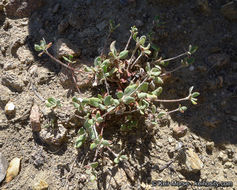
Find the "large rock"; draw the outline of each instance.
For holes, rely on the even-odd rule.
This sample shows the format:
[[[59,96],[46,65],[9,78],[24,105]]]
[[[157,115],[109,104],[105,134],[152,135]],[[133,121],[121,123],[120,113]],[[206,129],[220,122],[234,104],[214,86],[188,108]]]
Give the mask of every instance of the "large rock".
[[[9,0],[5,7],[6,13],[8,17],[13,18],[20,18],[29,17],[33,11],[34,11],[43,5],[43,0]]]

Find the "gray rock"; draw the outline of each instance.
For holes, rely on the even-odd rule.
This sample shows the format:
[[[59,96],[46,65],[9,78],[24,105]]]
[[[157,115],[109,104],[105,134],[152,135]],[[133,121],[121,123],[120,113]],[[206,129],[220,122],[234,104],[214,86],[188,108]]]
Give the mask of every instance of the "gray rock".
[[[55,57],[59,59],[63,57],[63,56],[74,55],[72,56],[76,57],[80,55],[80,49],[76,47],[67,40],[62,38],[61,38],[57,40],[54,47]]]
[[[229,169],[233,167],[233,164],[230,162],[226,162],[224,165],[225,170],[226,169]]]
[[[2,154],[0,151],[0,183],[3,181],[6,175],[7,170],[8,166],[8,163],[6,159]]]
[[[237,1],[232,1],[226,4],[221,7],[221,12],[224,16],[225,17],[230,20],[237,20]]]
[[[180,138],[178,137],[182,137],[186,134],[187,130],[187,127],[183,125],[179,126],[180,125],[176,124],[173,126],[173,134],[174,136]]]
[[[7,71],[2,77],[2,84],[7,87],[11,90],[13,91],[22,92],[23,90],[24,84],[22,80],[13,72],[9,71]]]
[[[23,0],[25,1],[19,0],[9,0],[5,7],[5,9],[6,13],[9,18],[22,18],[30,16],[33,11],[34,11],[43,5],[43,0]]]
[[[135,26],[137,27],[141,27],[145,24],[140,20],[135,20]]]
[[[11,60],[9,61],[8,59],[6,63],[5,62],[3,68],[5,71],[12,70],[16,68],[17,68],[18,64],[19,66],[19,61]]]
[[[40,136],[42,140],[43,138],[43,141],[49,144],[55,145],[59,146],[60,145],[65,141],[68,130],[63,126],[59,124],[55,129],[50,126],[47,128],[45,128],[40,131]]]
[[[22,46],[18,48],[16,53],[20,62],[22,63],[29,64],[33,62],[34,61],[34,57],[32,53],[32,51],[31,51],[26,47],[24,46]]]
[[[203,167],[203,163],[202,162],[198,156],[193,150],[189,148],[190,149],[186,150],[186,159],[185,164],[187,168],[188,171],[191,172],[196,172],[200,171]]]
[[[0,105],[5,107],[5,106],[10,99],[10,97],[11,91],[6,87],[2,85],[0,85],[0,93],[1,91],[0,96]]]
[[[59,34],[63,34],[67,29],[69,27],[69,23],[67,19],[65,19],[61,21],[58,26],[58,30]]]
[[[96,25],[96,28],[100,31],[104,30],[108,24],[107,21],[105,21],[105,20],[101,22]]]
[[[71,13],[69,16],[69,24],[73,27],[77,29],[80,29],[83,23],[83,19],[81,17],[78,13]]]
[[[214,147],[214,142],[207,142],[206,147],[207,150],[211,152],[213,151]]]
[[[208,0],[197,0],[197,9],[201,12],[205,14],[211,13],[209,12],[211,11],[210,8],[208,4]]]
[[[39,180],[41,181],[35,183],[32,188],[34,190],[48,190],[49,186],[47,182],[43,180]]]
[[[222,152],[220,152],[218,156],[218,159],[222,161],[224,163],[228,161],[228,156]]]

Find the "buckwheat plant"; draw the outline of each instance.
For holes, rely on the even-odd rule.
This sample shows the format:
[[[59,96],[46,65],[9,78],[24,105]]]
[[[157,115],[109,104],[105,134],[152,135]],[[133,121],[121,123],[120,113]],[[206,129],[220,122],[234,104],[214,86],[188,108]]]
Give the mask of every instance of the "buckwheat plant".
[[[186,97],[178,99],[165,100],[159,98],[163,90],[164,80],[174,72],[180,69],[188,66],[194,62],[194,58],[190,57],[194,54],[198,47],[190,45],[187,51],[175,57],[167,59],[158,56],[158,52],[153,57],[150,43],[147,43],[147,38],[143,35],[139,37],[137,28],[133,26],[130,31],[130,36],[124,49],[119,52],[116,48],[116,43],[114,40],[110,45],[110,50],[107,56],[103,54],[94,60],[94,66],[90,67],[85,66],[85,71],[93,73],[94,78],[93,87],[99,86],[105,89],[105,93],[96,96],[85,98],[73,97],[72,102],[74,106],[78,111],[78,117],[84,119],[84,125],[78,130],[78,137],[75,144],[75,148],[80,148],[86,142],[90,142],[90,149],[95,151],[93,162],[87,166],[87,170],[95,179],[96,169],[98,165],[97,158],[101,150],[107,150],[114,155],[114,161],[116,164],[128,158],[123,154],[123,150],[117,154],[112,150],[113,146],[111,141],[104,139],[103,134],[104,129],[108,128],[113,121],[120,121],[121,125],[120,131],[129,130],[138,125],[137,118],[151,118],[151,123],[155,125],[165,115],[175,112],[183,112],[187,110],[187,107],[180,105],[175,110],[167,111],[160,111],[159,102],[168,102],[172,103],[186,101],[191,101],[193,105],[197,103],[198,92],[193,92],[193,87],[190,87]],[[164,68],[168,63],[177,59],[181,59],[181,64],[176,68],[167,72]],[[48,45],[44,41],[39,45],[35,46],[36,51],[40,51],[47,54]],[[136,41],[133,49],[128,49],[132,40]]]

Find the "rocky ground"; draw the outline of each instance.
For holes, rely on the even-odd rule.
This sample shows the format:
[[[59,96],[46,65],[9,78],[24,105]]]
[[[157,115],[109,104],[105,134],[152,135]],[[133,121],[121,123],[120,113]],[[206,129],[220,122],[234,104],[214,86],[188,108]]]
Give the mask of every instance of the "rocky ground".
[[[105,0],[101,1],[91,0],[54,0],[48,1],[36,0],[1,0],[0,5],[0,105],[0,181],[6,168],[6,163],[17,157],[21,159],[20,173],[11,181],[7,183],[3,181],[0,185],[1,189],[17,190],[22,189],[53,189],[204,189],[214,189],[214,186],[204,187],[193,186],[195,182],[205,181],[231,182],[232,187],[221,187],[217,189],[237,189],[237,100],[237,2],[228,0],[141,0],[131,1]],[[83,149],[75,150],[74,145],[77,126],[61,127],[60,132],[53,137],[48,134],[44,116],[40,122],[36,120],[30,122],[29,118],[33,105],[35,110],[39,109],[45,116],[49,113],[45,106],[44,99],[51,97],[60,99],[64,108],[59,114],[65,119],[65,123],[76,120],[72,116],[72,107],[70,103],[72,96],[85,97],[90,96],[93,92],[88,88],[90,84],[90,76],[81,70],[77,77],[81,93],[75,92],[71,78],[67,70],[51,60],[46,56],[38,57],[33,47],[43,38],[48,42],[53,42],[53,47],[49,50],[55,57],[59,58],[66,53],[73,53],[77,58],[79,67],[92,64],[95,57],[101,53],[107,39],[109,19],[120,25],[111,36],[110,41],[117,40],[117,47],[123,48],[126,44],[131,26],[136,25],[140,34],[149,35],[152,42],[156,44],[161,50],[160,54],[164,57],[171,57],[181,53],[186,50],[189,44],[197,45],[199,49],[195,55],[195,64],[174,74],[165,86],[162,98],[177,98],[186,96],[191,85],[201,93],[197,106],[188,105],[189,109],[184,113],[172,114],[159,124],[151,129],[147,128],[141,128],[127,134],[110,134],[114,130],[105,132],[107,137],[117,143],[113,149],[126,148],[126,153],[129,158],[126,164],[114,165],[108,158],[103,160],[104,166],[98,171],[98,180],[91,182],[84,168],[88,160],[87,152]],[[37,130],[37,122],[43,126],[39,136],[36,132],[32,132],[32,124]],[[182,144],[188,147],[185,153],[174,150]],[[164,109],[172,109],[178,105],[161,104]],[[171,181],[184,182],[179,184],[164,184]],[[10,110],[12,102],[15,106],[15,112]],[[158,186],[160,180],[162,180],[165,187]],[[172,68],[179,63],[175,62],[168,67]],[[5,110],[6,104],[10,109]]]

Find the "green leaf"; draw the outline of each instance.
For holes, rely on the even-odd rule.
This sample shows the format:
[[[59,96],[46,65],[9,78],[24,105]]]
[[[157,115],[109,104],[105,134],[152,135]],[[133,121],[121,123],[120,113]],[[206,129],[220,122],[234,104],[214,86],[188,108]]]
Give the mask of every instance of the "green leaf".
[[[96,148],[97,146],[97,144],[96,143],[92,143],[90,146],[91,151],[92,150]]]
[[[160,61],[160,63],[159,64],[165,67],[169,65],[169,62],[167,61]]]
[[[117,49],[116,51],[115,45],[116,41],[113,41],[110,46],[110,50],[112,53],[115,58],[117,55]]]
[[[44,38],[40,41],[40,45],[42,49],[42,50],[46,48],[45,45],[46,47],[46,42]]]
[[[128,159],[126,155],[121,155],[120,158],[120,160],[127,160]]]
[[[195,59],[191,57],[192,58],[187,58],[187,61],[186,59],[188,66],[194,63]]]
[[[138,32],[134,32],[133,37],[133,38],[136,42]]]
[[[106,147],[110,145],[110,142],[107,140],[102,140],[102,145]]]
[[[86,119],[85,123],[84,121],[84,126],[87,130],[88,129],[93,125],[94,125],[94,120],[92,119]]]
[[[148,90],[149,83],[148,82],[144,82],[139,88],[140,91],[143,92],[147,92]]]
[[[90,164],[91,167],[95,169],[96,168],[98,167],[98,162],[94,162]]]
[[[97,111],[96,115],[96,119],[100,117],[101,116],[99,111]]]
[[[120,100],[123,96],[123,92],[119,91],[121,92],[117,92],[116,95]]]
[[[123,101],[125,104],[129,104],[135,101],[135,98],[130,96],[128,96],[124,98]]]
[[[105,106],[109,106],[113,104],[113,99],[111,95],[107,96],[106,96],[104,100],[104,104]]]
[[[113,99],[113,103],[116,107],[117,106],[120,104],[119,100],[115,99]]]
[[[120,161],[118,157],[114,159],[114,163],[118,164]]]
[[[72,61],[67,58],[68,57],[63,56],[63,59],[68,62],[70,62]]]
[[[139,41],[140,45],[144,46],[144,45],[146,41],[146,36],[144,35],[140,37]]]
[[[36,44],[35,43],[34,48],[36,51],[42,51],[42,49],[40,45]]]
[[[158,88],[152,92],[152,94],[157,96],[158,97],[162,92],[163,88],[161,87]]]
[[[89,103],[90,105],[95,107],[99,107],[99,104],[102,103],[101,99],[93,97],[91,98],[89,98]]]
[[[86,66],[84,67],[84,71],[88,72],[92,72],[93,71],[90,67]]]
[[[192,98],[191,100],[192,104],[196,105],[198,103]]]
[[[154,80],[156,84],[163,84],[163,80],[159,77],[155,77],[155,79]]]
[[[189,94],[191,94],[193,90],[194,86],[191,86],[189,89]]]
[[[147,64],[145,68],[146,71],[149,72],[150,72],[151,69],[150,64],[148,61]]]
[[[138,98],[141,99],[146,98],[147,97],[147,93],[141,92],[142,93],[138,93]]]
[[[120,52],[119,57],[119,59],[126,59],[128,55],[129,50],[128,52],[128,50],[123,50],[125,51]]]
[[[155,51],[159,51],[161,49],[155,44],[151,44],[151,48],[155,50]]]
[[[51,104],[56,104],[57,103],[56,99],[51,97],[50,99],[49,97],[47,101]]]
[[[152,76],[158,76],[162,73],[161,72],[158,68],[154,67],[156,68],[152,68],[150,72]]]
[[[83,104],[89,104],[90,102],[91,101],[87,98],[84,98],[82,101]]]
[[[124,93],[124,95],[129,95],[134,91],[136,91],[134,90],[138,87],[137,86],[136,84],[131,84],[133,85],[129,85],[129,86],[125,88]]]
[[[198,48],[198,46],[195,46],[189,45],[189,50],[190,54],[192,54],[196,52]]]
[[[158,118],[161,118],[166,115],[166,112],[161,112],[158,114]]]
[[[115,107],[116,106],[114,106],[110,107],[107,111],[108,112],[112,111]]]
[[[94,60],[94,66],[97,66],[101,64],[101,57],[100,56],[98,57]]]
[[[152,105],[152,113],[155,114],[156,112],[156,106],[154,105]]]
[[[193,92],[191,96],[194,98],[200,95],[200,93],[198,92],[194,92],[194,94]]]
[[[82,127],[81,127],[78,132],[79,135],[81,135],[85,134],[85,129]]]
[[[183,106],[179,108],[179,111],[182,113],[184,113],[185,110],[186,112],[187,108],[186,106]]]
[[[98,117],[97,120],[97,122],[101,123],[102,121],[103,123],[103,118],[102,117]]]
[[[75,147],[78,148],[80,148],[83,144],[83,142],[81,141],[76,141]]]
[[[99,104],[99,109],[104,110],[106,110],[106,106],[102,105],[104,104]]]
[[[151,95],[152,94],[147,94],[147,98],[151,100],[153,100],[157,99],[157,96],[153,94]]]
[[[84,141],[86,139],[86,135],[84,134],[82,135],[80,135],[77,140],[78,141]]]
[[[148,55],[152,54],[151,53],[151,51],[149,50],[144,50],[144,53]]]

